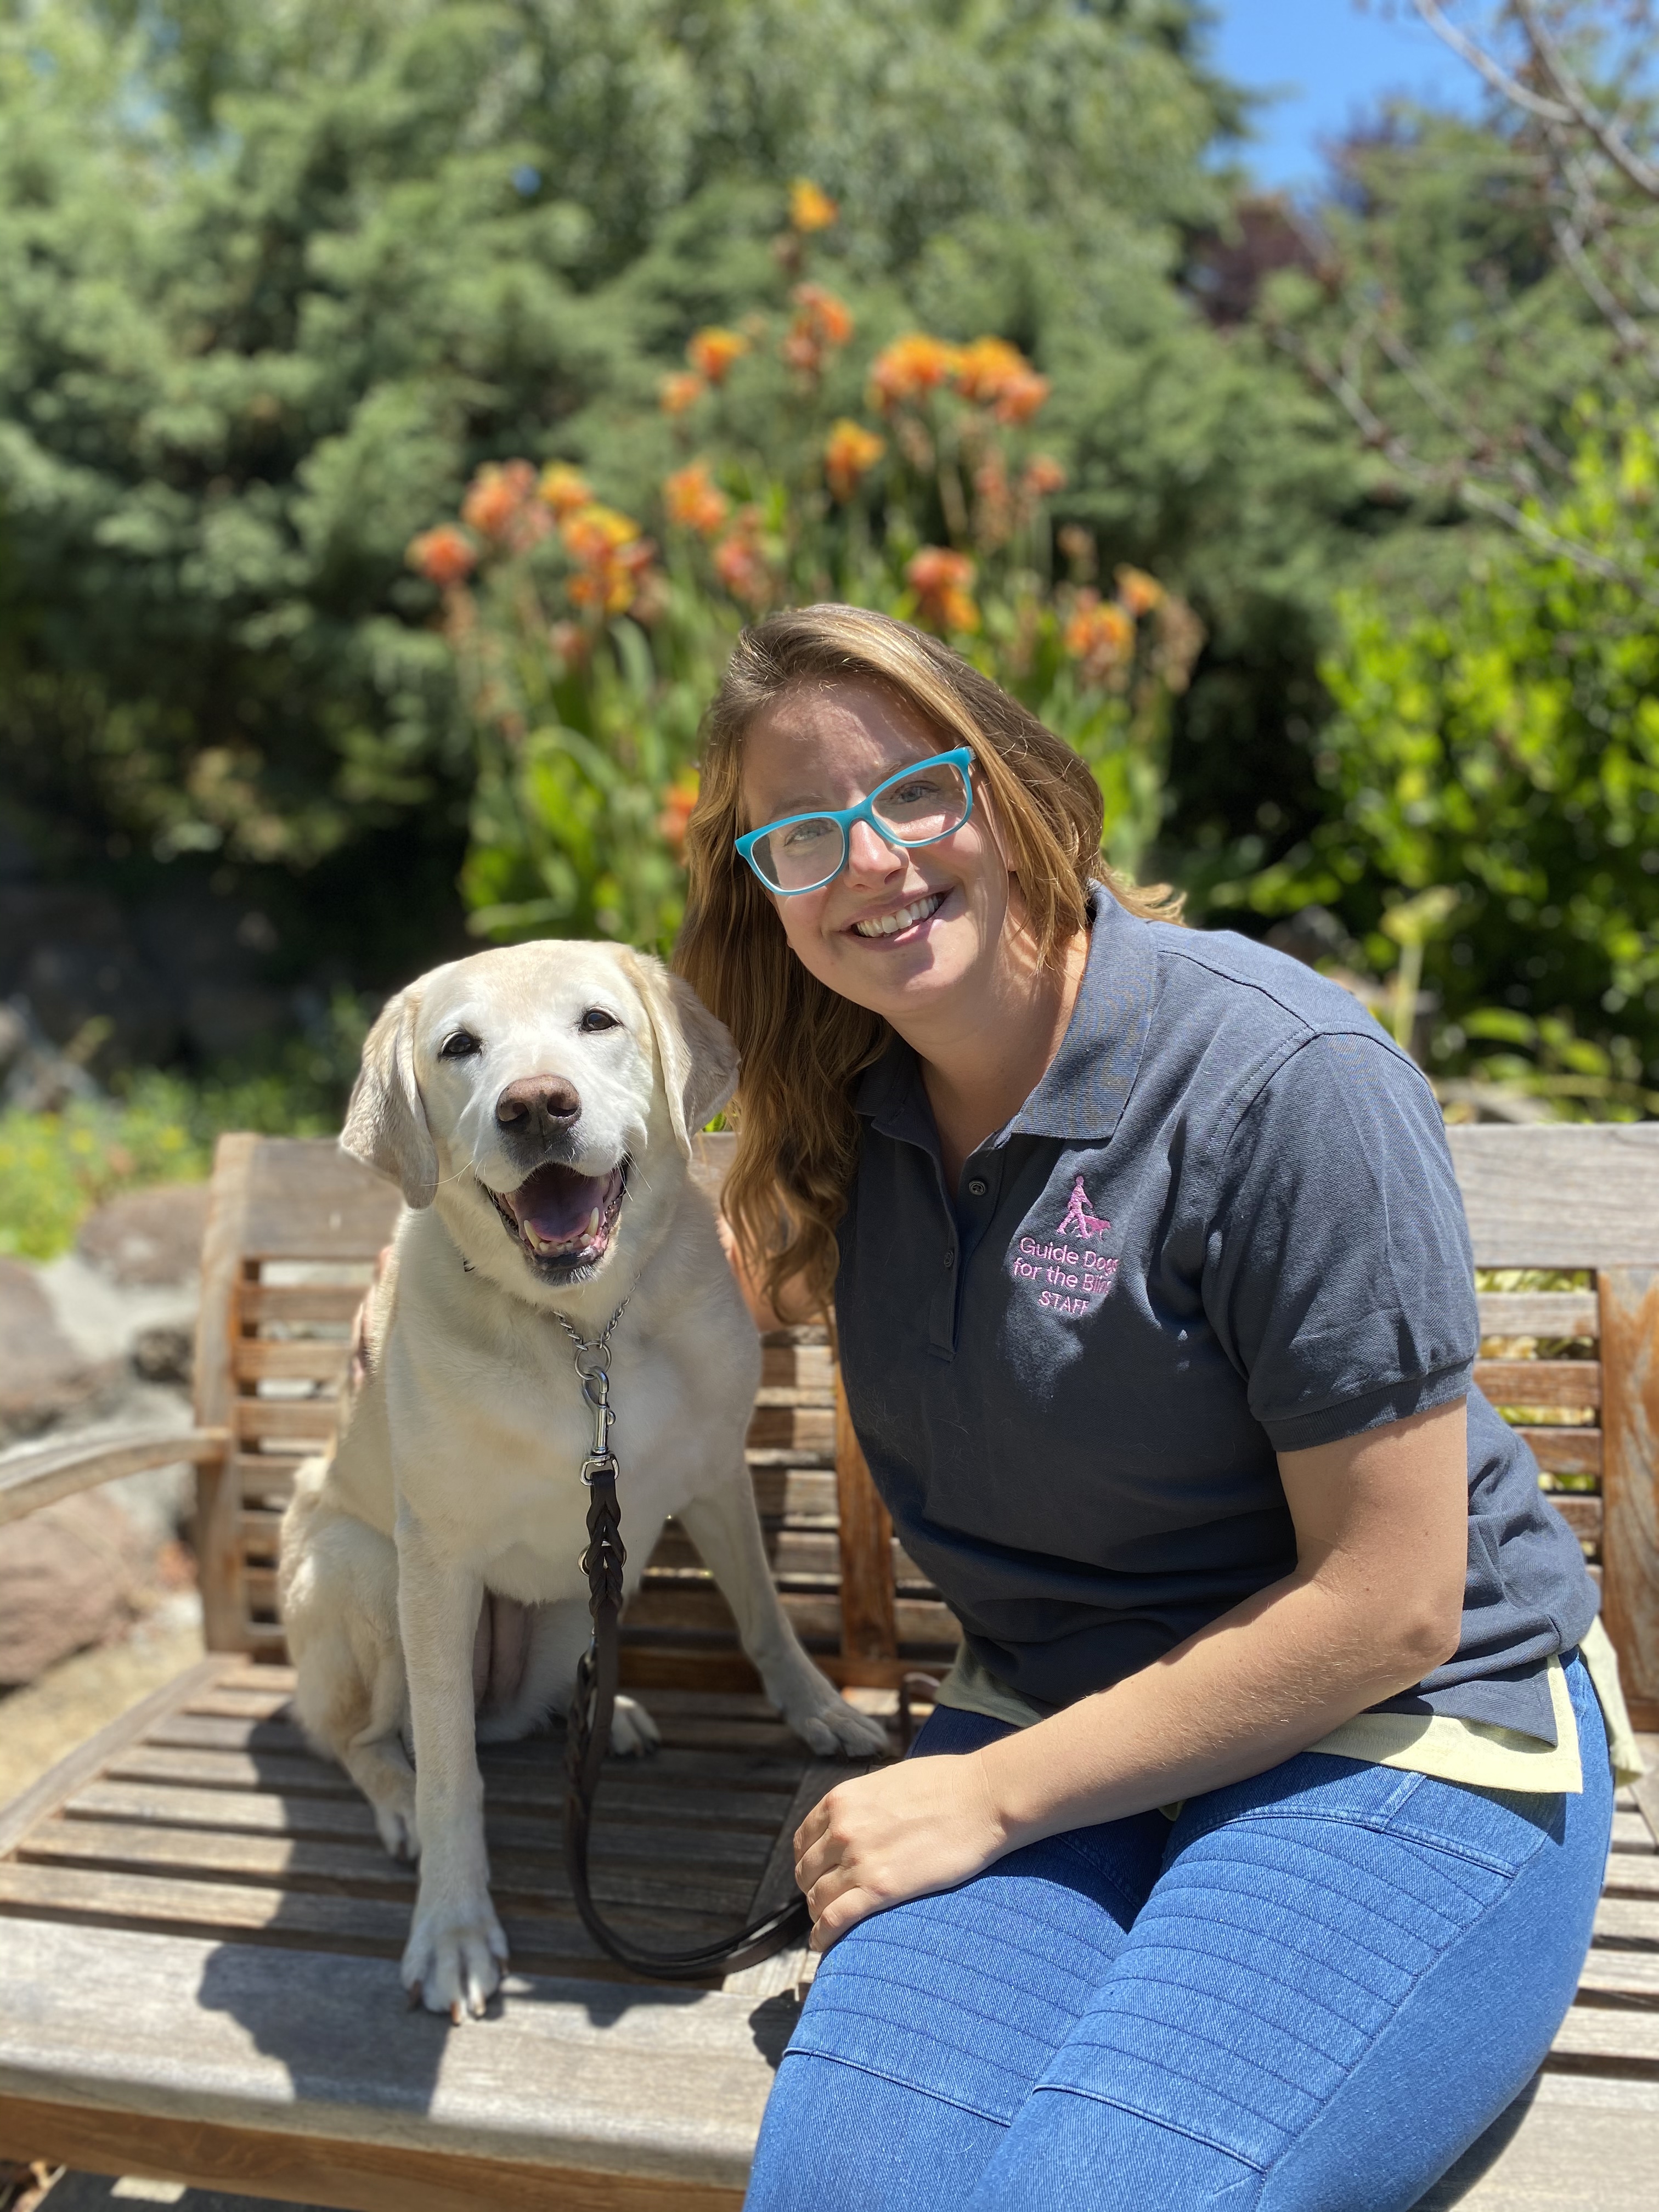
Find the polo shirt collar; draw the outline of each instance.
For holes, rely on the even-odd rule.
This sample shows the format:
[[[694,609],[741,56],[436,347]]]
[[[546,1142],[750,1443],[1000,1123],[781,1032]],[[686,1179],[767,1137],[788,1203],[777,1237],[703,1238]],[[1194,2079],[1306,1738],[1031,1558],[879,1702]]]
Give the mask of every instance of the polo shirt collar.
[[[1113,1134],[1139,1068],[1149,1027],[1156,964],[1151,927],[1127,912],[1103,884],[1091,889],[1089,951],[1077,999],[1060,1048],[1037,1085],[1005,1133],[1042,1136],[1068,1142],[1105,1141]],[[913,1049],[895,1035],[881,1055],[864,1072],[854,1097],[854,1109],[889,1137],[932,1148],[937,1142]]]

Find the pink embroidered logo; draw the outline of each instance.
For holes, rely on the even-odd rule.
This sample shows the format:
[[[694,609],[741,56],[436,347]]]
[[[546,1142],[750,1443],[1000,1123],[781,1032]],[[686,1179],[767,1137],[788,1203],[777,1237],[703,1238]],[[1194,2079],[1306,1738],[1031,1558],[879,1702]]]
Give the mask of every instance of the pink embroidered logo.
[[[1093,1240],[1110,1230],[1109,1221],[1096,1217],[1091,1212],[1083,1179],[1079,1175],[1074,1182],[1066,1209],[1056,1227],[1055,1235],[1063,1237],[1074,1234],[1086,1241]]]
[[[1022,1237],[1009,1257],[1009,1269],[1015,1280],[1028,1286],[1041,1308],[1069,1316],[1088,1313],[1113,1291],[1119,1267],[1119,1259],[1096,1249],[1112,1224],[1092,1212],[1082,1176],[1074,1180],[1068,1203],[1054,1233],[1055,1241],[1040,1243],[1034,1237]]]

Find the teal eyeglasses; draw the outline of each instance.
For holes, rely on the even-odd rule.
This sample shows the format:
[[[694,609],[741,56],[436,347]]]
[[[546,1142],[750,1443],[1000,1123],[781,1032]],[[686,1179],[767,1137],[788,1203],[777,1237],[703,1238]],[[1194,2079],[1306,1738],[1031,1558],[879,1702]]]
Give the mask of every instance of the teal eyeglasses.
[[[852,826],[863,819],[890,846],[917,848],[949,836],[965,824],[972,813],[971,750],[964,745],[911,764],[886,780],[854,807],[781,818],[737,837],[735,848],[768,889],[784,896],[815,890],[831,881],[847,863]]]

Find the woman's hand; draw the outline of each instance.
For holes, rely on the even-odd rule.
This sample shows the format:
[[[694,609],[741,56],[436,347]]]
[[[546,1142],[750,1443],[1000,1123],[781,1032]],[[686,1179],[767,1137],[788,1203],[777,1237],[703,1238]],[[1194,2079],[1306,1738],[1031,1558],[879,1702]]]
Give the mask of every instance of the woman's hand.
[[[918,1757],[836,1786],[813,1808],[795,1834],[796,1877],[813,1917],[810,1948],[821,1954],[859,1921],[909,1898],[946,1889],[977,1874],[1010,1849],[1012,1841],[997,1811],[980,1753]]]

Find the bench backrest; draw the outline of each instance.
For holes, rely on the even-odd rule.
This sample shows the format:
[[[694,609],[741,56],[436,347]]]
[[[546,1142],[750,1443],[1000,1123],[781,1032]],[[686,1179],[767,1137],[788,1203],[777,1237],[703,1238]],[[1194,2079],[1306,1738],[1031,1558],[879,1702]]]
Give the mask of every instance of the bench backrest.
[[[1452,1128],[1449,1134],[1468,1212],[1478,1269],[1568,1273],[1573,1286],[1483,1289],[1480,1385],[1528,1434],[1550,1492],[1602,1577],[1606,1613],[1638,1727],[1659,1724],[1659,1125]],[[397,1193],[325,1140],[234,1136],[220,1140],[206,1240],[196,1381],[198,1420],[232,1432],[229,1457],[201,1471],[198,1535],[209,1647],[283,1656],[275,1590],[277,1527],[299,1460],[332,1437],[352,1316],[399,1212]],[[936,1592],[897,1547],[847,1419],[825,1331],[804,1328],[768,1336],[762,1388],[749,1433],[749,1460],[771,1560],[785,1603],[810,1650],[842,1683],[891,1686],[907,1670],[948,1663],[957,1630]],[[670,1525],[629,1614],[625,1668],[630,1684],[736,1689],[755,1686],[725,1604],[684,1535]],[[718,1189],[732,1139],[699,1139],[699,1178]]]

